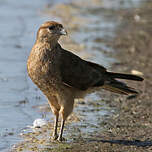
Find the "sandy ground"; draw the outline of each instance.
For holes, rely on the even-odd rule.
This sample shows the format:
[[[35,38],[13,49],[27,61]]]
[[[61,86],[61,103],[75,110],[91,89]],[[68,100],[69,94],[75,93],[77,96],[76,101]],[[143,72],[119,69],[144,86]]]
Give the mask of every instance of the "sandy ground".
[[[93,151],[115,152],[141,152],[152,151],[152,111],[151,113],[152,105],[152,91],[151,93],[152,85],[152,79],[151,75],[152,69],[152,59],[151,61],[152,53],[152,42],[151,38],[152,32],[151,25],[152,21],[151,17],[152,9],[152,2],[145,4],[142,9],[136,10],[132,10],[132,12],[123,11],[121,12],[124,24],[120,26],[119,30],[117,32],[117,37],[113,43],[114,47],[118,50],[115,55],[111,54],[113,56],[117,58],[119,62],[113,64],[111,69],[115,71],[130,73],[134,70],[138,71],[145,79],[143,83],[138,83],[130,84],[143,92],[137,97],[133,96],[127,97],[120,97],[110,96],[116,99],[111,101],[110,105],[117,108],[118,112],[111,118],[105,121],[104,125],[105,127],[105,131],[100,133],[92,138],[90,142],[86,142],[79,144],[72,144],[69,150],[66,149],[65,151],[85,151],[89,152]]]
[[[111,70],[113,71],[129,73],[137,73],[143,76],[145,80],[140,83],[133,82],[128,82],[129,85],[136,88],[141,92],[139,96],[129,96],[129,97],[112,94],[105,92],[106,96],[110,99],[107,103],[111,107],[117,109],[115,113],[111,118],[105,119],[101,125],[102,127],[101,131],[93,133],[91,137],[85,138],[85,139],[81,137],[70,143],[54,144],[59,146],[56,148],[47,148],[41,151],[43,152],[47,152],[51,151],[56,152],[141,152],[152,151],[152,119],[151,121],[152,113],[151,111],[152,107],[152,96],[151,92],[152,86],[152,79],[151,74],[152,68],[152,62],[151,58],[152,54],[152,42],[151,38],[152,32],[151,25],[152,21],[151,17],[152,11],[152,1],[144,5],[139,9],[132,9],[132,11],[123,10],[119,10],[120,18],[122,19],[122,23],[118,29],[116,39],[110,45],[115,48],[117,52],[106,54],[117,59],[117,61],[112,65]],[[101,96],[103,96],[103,92]]]

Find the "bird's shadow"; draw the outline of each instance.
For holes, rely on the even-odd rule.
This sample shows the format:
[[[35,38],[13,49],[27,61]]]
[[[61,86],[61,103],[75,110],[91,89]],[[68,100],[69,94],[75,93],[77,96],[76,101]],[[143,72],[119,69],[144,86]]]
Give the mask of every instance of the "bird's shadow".
[[[151,147],[152,145],[152,141],[148,140],[143,141],[137,140],[106,140],[102,139],[104,140],[92,139],[87,140],[90,142],[100,142],[105,143],[116,144],[128,146],[132,146],[143,147]]]

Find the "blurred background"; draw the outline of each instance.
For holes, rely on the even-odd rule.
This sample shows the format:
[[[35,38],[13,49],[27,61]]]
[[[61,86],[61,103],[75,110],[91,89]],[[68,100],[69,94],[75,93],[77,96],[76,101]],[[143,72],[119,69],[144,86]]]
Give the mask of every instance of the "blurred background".
[[[117,36],[120,31],[125,31],[127,35],[127,25],[131,23],[140,24],[144,22],[139,13],[142,7],[146,7],[149,3],[145,0],[84,0],[73,1],[75,0],[32,0],[28,1],[24,0],[0,0],[0,151],[6,151],[11,148],[14,144],[25,143],[24,139],[27,138],[31,142],[29,133],[33,133],[33,131],[30,127],[35,119],[40,118],[46,120],[50,125],[50,129],[53,121],[53,116],[49,109],[46,98],[42,94],[30,80],[27,74],[26,67],[26,63],[28,56],[36,38],[36,33],[40,25],[47,20],[54,20],[62,23],[68,32],[68,37],[62,37],[60,42],[64,48],[70,50],[76,54],[87,60],[93,61],[102,65],[110,69],[111,65],[116,64],[122,64],[111,54],[115,54],[116,50],[116,46],[120,48],[119,41],[115,42]],[[76,101],[76,107],[72,115],[68,122],[67,129],[64,134],[68,138],[73,138],[79,136],[88,137],[99,130],[102,130],[102,123],[105,117],[109,117],[116,111],[115,107],[111,107],[107,102],[110,101],[111,94],[106,95],[104,93],[94,93],[88,96],[82,101]],[[45,133],[51,132],[51,130],[45,128]],[[131,51],[134,51],[134,45],[132,45]],[[127,69],[126,71],[130,72],[131,69]],[[45,137],[39,137],[39,139],[43,139]],[[23,145],[19,147],[24,149]]]

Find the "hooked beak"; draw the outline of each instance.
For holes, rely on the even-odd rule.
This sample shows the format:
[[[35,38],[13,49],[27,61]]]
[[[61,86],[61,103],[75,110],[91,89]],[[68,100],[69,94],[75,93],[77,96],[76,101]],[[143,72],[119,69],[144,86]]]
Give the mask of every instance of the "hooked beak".
[[[60,31],[60,35],[67,35],[67,32],[63,27]]]

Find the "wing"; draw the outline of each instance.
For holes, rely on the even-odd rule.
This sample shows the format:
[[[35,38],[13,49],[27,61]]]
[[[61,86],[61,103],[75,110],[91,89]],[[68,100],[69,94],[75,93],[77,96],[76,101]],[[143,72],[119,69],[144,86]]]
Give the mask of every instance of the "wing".
[[[77,88],[81,90],[85,90],[89,88],[90,87],[92,87],[99,82],[101,83],[103,82],[104,84],[104,80],[102,80],[102,71],[103,73],[107,70],[105,68],[97,64],[91,63],[93,62],[88,62],[84,60],[83,60],[79,57],[68,51],[62,49],[61,58],[60,57],[61,63],[60,68],[61,76],[63,83],[69,86]]]

